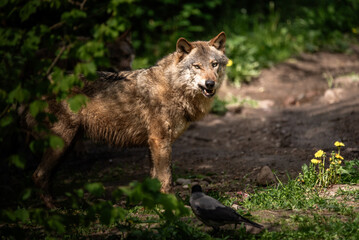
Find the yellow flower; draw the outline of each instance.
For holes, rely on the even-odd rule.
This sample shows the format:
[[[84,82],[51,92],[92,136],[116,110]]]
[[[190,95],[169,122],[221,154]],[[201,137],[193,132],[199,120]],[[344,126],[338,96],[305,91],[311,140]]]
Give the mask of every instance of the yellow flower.
[[[338,154],[335,154],[335,158],[339,159],[344,160],[344,158]]]
[[[330,156],[329,161],[332,161],[332,158]]]
[[[352,32],[355,34],[359,33],[358,32],[358,29],[356,28],[352,28]]]
[[[321,160],[316,159],[312,159],[311,161],[313,164],[317,164],[321,163]]]
[[[229,67],[233,65],[233,61],[230,59],[229,58],[227,65],[225,66]]]
[[[345,146],[344,143],[337,141],[333,144],[338,147],[342,147]]]
[[[322,150],[320,150],[316,152],[314,156],[317,158],[321,158],[324,154],[324,151]]]
[[[336,163],[339,165],[343,162],[340,160]]]

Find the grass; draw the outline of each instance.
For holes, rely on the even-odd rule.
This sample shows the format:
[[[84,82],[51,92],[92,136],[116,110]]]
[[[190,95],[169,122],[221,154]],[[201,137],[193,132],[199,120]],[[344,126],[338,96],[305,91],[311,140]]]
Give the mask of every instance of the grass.
[[[358,209],[359,189],[351,187],[357,180],[358,174],[356,170],[359,166],[359,160],[347,161],[343,168],[347,173],[346,177],[341,179],[340,187],[335,194],[327,194],[331,189],[313,187],[311,183],[302,182],[300,176],[295,179],[289,179],[286,183],[280,182],[276,185],[263,188],[256,188],[248,192],[249,196],[245,197],[237,193],[223,193],[211,190],[208,194],[228,206],[239,205],[239,214],[265,225],[266,229],[258,234],[252,234],[247,232],[242,228],[235,229],[231,226],[225,226],[219,233],[214,233],[200,224],[191,211],[189,215],[169,219],[164,214],[163,208],[154,205],[153,199],[161,204],[171,204],[171,198],[164,201],[154,190],[152,181],[142,184],[133,184],[126,194],[132,202],[128,202],[123,196],[117,200],[125,212],[114,211],[112,204],[108,205],[108,200],[102,199],[103,187],[95,184],[85,188],[93,195],[87,199],[81,199],[83,192],[75,192],[68,196],[67,207],[51,211],[41,210],[19,209],[14,212],[15,222],[0,225],[0,233],[3,239],[12,239],[27,236],[33,239],[37,238],[68,239],[94,238],[109,239],[120,237],[130,239],[358,239],[359,235],[358,225],[359,221]],[[106,210],[110,214],[126,214],[124,218],[113,218],[107,219]],[[46,219],[43,224],[33,218],[37,216],[42,216]],[[95,214],[91,217],[92,221],[86,223],[87,219],[80,216]],[[66,233],[58,233],[56,228],[67,228]],[[200,178],[205,176],[192,174],[188,176]],[[62,218],[72,221],[70,224],[62,222]],[[71,207],[71,202],[76,203],[76,208]],[[188,205],[188,197],[183,200]],[[148,207],[142,206],[145,200]],[[78,221],[84,221],[80,226]],[[100,214],[97,219],[96,214]]]

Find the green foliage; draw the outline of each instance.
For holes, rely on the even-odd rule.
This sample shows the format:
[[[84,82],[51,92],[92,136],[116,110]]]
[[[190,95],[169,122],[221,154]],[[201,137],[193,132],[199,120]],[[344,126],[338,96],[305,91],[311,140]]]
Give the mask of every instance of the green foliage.
[[[315,158],[311,159],[311,164],[310,162],[309,168],[305,163],[302,167],[302,171],[299,175],[298,181],[300,181],[310,186],[315,187],[327,187],[336,184],[340,181],[342,169],[343,169],[341,165],[344,159],[340,154],[340,148],[346,146],[341,142],[337,141],[333,144],[337,147],[337,152],[332,151],[332,152],[328,158],[325,151],[321,150],[317,151],[314,155]]]
[[[26,162],[26,160],[20,155],[11,155],[9,158],[9,163],[14,165],[19,168],[24,169]]]
[[[353,160],[344,162],[344,166],[343,166],[339,169],[341,173],[341,183],[352,184],[359,184],[359,160],[357,159]]]
[[[280,231],[267,231],[262,234],[259,238],[252,237],[252,239],[317,239],[351,239],[353,240],[359,238],[359,232],[357,226],[356,226],[359,222],[359,216],[354,216],[345,221],[339,218],[331,216],[327,216],[320,214],[314,214],[313,217],[305,215],[297,215],[293,217],[293,224],[296,224],[298,227],[294,230],[293,228],[287,227]]]
[[[215,96],[214,101],[212,105],[211,112],[212,113],[219,115],[223,115],[227,112],[229,107],[238,108],[245,106],[248,107],[255,108],[258,106],[258,102],[249,98],[243,98],[241,99],[234,96],[226,95],[228,96],[223,99],[218,98],[220,97]]]
[[[77,112],[84,106],[85,106],[87,101],[87,97],[86,96],[81,94],[78,94],[68,99],[69,106],[72,111],[76,113]]]
[[[309,189],[304,185],[295,180],[289,180],[287,184],[279,183],[276,187],[272,188],[265,189],[258,191],[251,196],[250,200],[246,201],[245,204],[246,207],[254,209],[306,209],[313,208],[314,206],[322,201],[317,192],[313,191]]]
[[[233,61],[233,65],[227,68],[229,77],[234,83],[238,85],[243,82],[248,82],[254,77],[258,76],[262,68],[269,67],[276,63],[284,60],[303,51],[316,51],[323,47],[335,50],[345,50],[348,46],[350,41],[347,36],[352,36],[356,34],[359,20],[357,13],[359,10],[358,4],[355,0],[335,1],[327,1],[320,1],[315,4],[304,3],[298,6],[294,15],[288,16],[288,8],[291,6],[281,7],[281,1],[270,2],[267,6],[263,6],[268,10],[269,14],[263,15],[261,12],[256,14],[249,14],[246,8],[242,8],[239,12],[233,11],[229,8],[224,16],[228,16],[223,21],[225,30],[228,34],[227,51],[229,58]],[[275,6],[278,2],[279,7]]]
[[[102,183],[87,183],[89,184],[85,184],[84,188],[90,193],[95,196],[98,197],[100,197],[104,192],[104,185],[103,187]],[[83,194],[79,193],[81,194],[77,194],[81,196]]]
[[[158,205],[162,206],[165,212],[156,212],[160,217],[167,220],[175,220],[179,217],[188,214],[188,209],[185,208],[183,203],[177,199],[174,195],[170,195],[164,194],[159,191],[161,186],[158,180],[147,179],[142,183],[135,182],[131,183],[129,187],[123,187],[113,193],[113,196],[117,199],[123,195],[127,196],[129,202],[133,204],[137,204],[141,203],[145,208],[151,209],[155,209],[155,206]]]
[[[158,180],[154,179],[146,179],[143,183],[135,182],[131,183],[128,187],[123,187],[113,192],[114,202],[109,200],[101,200],[97,198],[104,195],[105,191],[103,184],[99,183],[86,183],[83,189],[78,189],[66,194],[71,207],[63,209],[52,210],[48,210],[41,208],[33,208],[3,209],[1,212],[1,221],[7,223],[15,224],[20,227],[24,224],[31,228],[40,228],[46,231],[36,237],[43,235],[57,237],[64,233],[76,236],[79,232],[99,224],[104,227],[116,227],[130,236],[138,234],[138,225],[124,227],[129,220],[133,218],[128,210],[122,207],[116,206],[115,203],[126,198],[126,205],[129,206],[137,205],[142,206],[149,211],[151,211],[160,217],[152,223],[160,224],[160,228],[166,231],[160,234],[161,239],[165,236],[174,236],[174,234],[180,232],[189,236],[194,230],[178,219],[189,214],[188,209],[184,207],[184,204],[173,195],[164,194],[160,192],[160,184]],[[22,198],[25,202],[31,195],[32,189],[26,189],[22,194]],[[139,225],[146,220],[137,219],[137,224]],[[1,235],[10,237],[9,233],[5,231]],[[91,194],[88,198],[85,198],[85,193]]]
[[[77,112],[87,103],[84,95],[73,95],[72,89],[83,86],[82,79],[93,80],[96,76],[96,71],[108,68],[110,64],[106,44],[112,42],[126,30],[131,29],[136,55],[134,66],[146,67],[153,64],[161,57],[175,49],[175,43],[178,37],[185,37],[191,40],[208,38],[225,29],[228,38],[227,52],[233,63],[228,69],[229,79],[238,84],[257,76],[262,68],[283,60],[304,50],[315,51],[323,47],[338,50],[344,50],[353,36],[357,36],[359,27],[359,3],[355,0],[331,1],[304,1],[300,3],[280,1],[265,3],[211,0],[201,2],[160,0],[152,1],[136,0],[74,1],[2,0],[0,4],[0,75],[0,136],[1,160],[19,170],[28,168],[29,154],[20,154],[25,148],[24,131],[19,123],[19,111],[25,107],[38,122],[33,131],[44,138],[30,141],[28,148],[36,154],[42,153],[48,148],[60,148],[64,146],[63,140],[47,131],[44,123],[56,121],[55,117],[47,113],[48,104],[44,98],[56,96],[57,101],[66,100],[73,112]],[[189,212],[175,196],[158,193],[159,183],[147,180],[143,183],[133,183],[128,187],[114,191],[114,198],[118,200],[126,198],[128,205],[138,204],[159,217],[154,221],[158,232],[138,227],[146,221],[138,218],[136,224],[130,225],[130,220],[136,219],[125,208],[116,206],[113,201],[97,199],[106,196],[102,183],[88,183],[84,187],[67,194],[70,207],[52,211],[26,206],[36,191],[29,188],[23,189],[19,202],[1,211],[1,220],[5,223],[17,226],[20,230],[42,228],[34,238],[49,236],[60,238],[72,238],[85,232],[91,226],[114,226],[127,234],[128,238],[148,237],[153,239],[174,238],[181,236],[186,239],[211,238],[177,219]],[[311,178],[311,167],[303,170],[304,184],[297,181],[291,181],[263,194],[259,192],[253,196],[253,204],[263,207],[311,208],[323,202],[314,192],[312,199],[304,198]],[[346,163],[340,170],[342,175],[341,182],[358,183],[357,161]],[[213,111],[223,115],[229,102],[216,99]],[[16,231],[9,233],[4,237],[32,238],[26,232]],[[351,230],[349,222],[344,228]]]
[[[219,99],[216,95],[211,109],[212,114],[213,113],[219,115],[224,115],[227,111],[228,110],[226,106],[228,104],[227,101]]]

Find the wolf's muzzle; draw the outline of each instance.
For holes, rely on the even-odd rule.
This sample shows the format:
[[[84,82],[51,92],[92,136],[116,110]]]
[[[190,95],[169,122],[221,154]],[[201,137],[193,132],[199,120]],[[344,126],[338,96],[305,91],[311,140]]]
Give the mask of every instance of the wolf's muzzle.
[[[212,80],[206,80],[205,83],[206,88],[209,89],[213,89],[215,85],[215,82]]]
[[[202,86],[203,85],[198,85],[201,90],[203,95],[208,98],[210,98],[214,96],[216,92],[216,91],[217,90],[213,89],[214,85],[210,87],[212,88],[211,89],[207,87],[207,85],[206,83],[206,87]],[[214,83],[213,80],[212,82]]]

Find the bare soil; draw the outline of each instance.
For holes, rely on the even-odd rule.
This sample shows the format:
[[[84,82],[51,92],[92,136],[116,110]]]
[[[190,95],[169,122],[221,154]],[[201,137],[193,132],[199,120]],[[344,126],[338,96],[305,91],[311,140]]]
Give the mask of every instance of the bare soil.
[[[230,106],[228,112],[223,116],[210,114],[204,120],[194,123],[174,144],[172,153],[174,178],[182,178],[189,179],[193,182],[200,182],[206,190],[214,190],[222,192],[235,192],[244,191],[256,184],[255,179],[261,167],[268,166],[275,172],[279,179],[284,180],[289,176],[296,177],[304,163],[308,163],[318,149],[330,152],[335,149],[333,143],[338,140],[346,143],[342,153],[345,159],[359,158],[359,47],[354,45],[349,53],[339,53],[321,52],[301,55],[262,71],[259,77],[248,84],[237,88],[227,84],[221,90],[219,94],[222,98],[234,96],[240,99],[248,98],[254,100],[258,103],[256,108],[244,105]],[[149,175],[148,149],[144,148],[124,149],[111,149],[105,146],[86,143],[76,158],[75,154],[61,165],[55,181],[59,192],[81,186],[88,181],[104,181],[109,191],[120,185],[125,185],[134,180],[142,180]],[[189,192],[186,186],[175,184],[175,191],[187,196]]]

